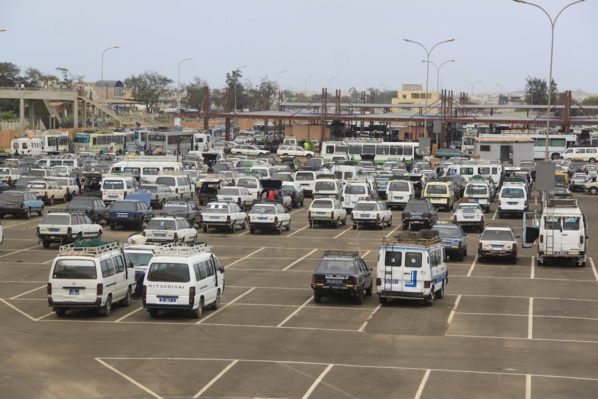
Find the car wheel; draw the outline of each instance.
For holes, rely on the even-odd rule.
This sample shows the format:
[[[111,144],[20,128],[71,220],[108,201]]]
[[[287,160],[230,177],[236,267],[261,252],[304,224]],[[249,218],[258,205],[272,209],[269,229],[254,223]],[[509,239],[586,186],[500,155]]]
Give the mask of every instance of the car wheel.
[[[221,297],[221,293],[218,289],[215,301],[212,303],[211,308],[213,310],[218,310],[220,306]]]
[[[67,309],[65,308],[57,308],[56,307],[55,312],[58,317],[64,317],[66,313]]]
[[[43,240],[42,243],[44,248],[46,248],[46,249],[50,247],[51,243],[51,241],[49,240]]]
[[[409,230],[409,225],[404,223],[402,225],[402,230],[407,231]]]
[[[282,221],[281,223],[276,229],[276,234],[280,235],[282,232]]]
[[[104,317],[108,317],[110,315],[112,308],[112,296],[110,295],[108,295],[105,306],[104,306],[101,308],[99,313]]]
[[[512,258],[511,261],[512,264],[517,264],[517,258],[516,256]]]
[[[202,230],[203,232],[207,234],[208,232],[208,227],[207,225],[203,225]]]
[[[234,234],[236,231],[236,224],[234,220],[233,221],[230,227],[231,234],[232,233]]]
[[[116,222],[115,224],[114,222],[110,224],[110,229],[114,231],[114,229],[115,231],[117,227],[116,226]]]
[[[291,222],[290,220],[285,229],[288,231],[290,231],[291,227]]]
[[[338,219],[334,222],[334,227],[338,229],[340,227],[341,223],[340,218]]]
[[[387,226],[390,227],[392,226],[392,217],[391,217],[388,222]]]
[[[424,298],[424,304],[427,306],[432,306],[434,303],[435,295],[436,294],[432,291],[428,297]]]
[[[464,253],[461,249],[457,255],[457,259],[455,260],[459,261],[463,261],[464,259]]]
[[[388,302],[388,298],[380,296],[379,297],[379,303],[382,305],[386,305]]]
[[[131,302],[132,293],[132,289],[130,286],[127,291],[126,295],[120,302],[121,305],[125,307],[126,307],[130,306]]]
[[[594,187],[591,187],[589,191],[591,193],[589,194],[596,195],[598,194],[598,188]]]
[[[589,161],[591,163],[595,163],[596,162],[595,158],[590,158]]]
[[[435,292],[435,298],[438,299],[442,299],[444,296],[445,280],[443,280],[443,283],[441,289]]]
[[[368,296],[372,296],[373,290],[373,280],[370,284],[370,285],[366,290],[366,295]]]
[[[356,297],[355,298],[355,303],[359,305],[362,305],[364,301],[364,293],[363,289],[360,289],[360,290]]]
[[[154,318],[158,317],[159,313],[159,310],[157,309],[149,309],[149,311],[150,317]]]
[[[25,218],[28,219],[32,218],[31,217],[31,208],[28,208],[25,214]]]
[[[318,293],[319,292],[314,292],[314,302],[317,303],[321,303],[322,298],[322,294]]]
[[[253,226],[250,226],[250,234],[255,234],[256,230],[257,229]]]
[[[356,230],[357,229],[357,225],[355,222],[352,227],[353,230]]]
[[[197,308],[192,310],[191,313],[192,318],[197,319],[198,319],[201,317],[203,310],[204,302],[203,298],[200,298],[199,304]]]
[[[37,212],[39,216],[43,216],[44,207],[42,205],[42,208]]]
[[[241,226],[241,229],[244,230],[247,228],[247,223],[245,220]]]

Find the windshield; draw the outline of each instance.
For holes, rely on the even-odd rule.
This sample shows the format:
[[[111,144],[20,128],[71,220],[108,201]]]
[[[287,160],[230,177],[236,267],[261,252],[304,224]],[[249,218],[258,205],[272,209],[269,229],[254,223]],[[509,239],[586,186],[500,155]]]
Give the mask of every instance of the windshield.
[[[169,263],[152,263],[149,268],[148,274],[146,278],[148,281],[163,282],[190,282],[190,276],[188,264]]]
[[[485,195],[489,192],[487,186],[481,185],[468,185],[466,189],[466,194],[471,195]]]
[[[514,237],[510,230],[490,230],[486,229],[481,238],[482,241],[514,241]]]
[[[377,210],[377,208],[376,204],[372,203],[357,203],[354,208],[354,211],[373,211]]]
[[[314,177],[312,173],[297,173],[295,177],[295,179],[299,181],[303,181],[314,180]]]
[[[235,188],[222,188],[218,193],[218,195],[239,195],[239,189]]]
[[[348,185],[347,187],[346,185],[345,192],[347,194],[366,194],[366,190],[365,186],[361,185]]]
[[[312,204],[311,203],[311,208],[330,209],[334,208],[333,207],[333,205],[332,201],[318,200],[314,200]]]
[[[228,207],[224,204],[211,204],[206,207],[203,211],[203,213],[228,213]]]
[[[428,212],[429,208],[427,202],[409,202],[405,207],[404,211],[407,212]]]
[[[335,182],[321,181],[316,181],[315,185],[315,189],[318,190],[323,190],[332,191],[336,190],[336,185],[333,183]]]
[[[249,212],[249,214],[275,214],[276,212],[275,208],[274,206],[260,205],[255,205]]]
[[[444,185],[433,184],[429,184],[426,188],[427,193],[430,194],[446,194],[447,192],[447,187]]]
[[[138,190],[140,192],[147,192],[154,193],[158,192],[158,190],[157,186],[141,185]]]
[[[69,204],[67,209],[72,210],[82,210],[93,209],[94,207],[94,201],[92,200],[79,200],[73,199]]]
[[[257,180],[249,179],[239,179],[237,183],[238,186],[249,188],[256,188],[258,187],[257,182]]]
[[[351,260],[333,259],[335,260],[322,259],[317,268],[316,273],[341,274],[356,274],[354,262]]]
[[[124,189],[124,183],[123,181],[115,180],[104,180],[103,183],[103,189],[112,189],[117,190]]]

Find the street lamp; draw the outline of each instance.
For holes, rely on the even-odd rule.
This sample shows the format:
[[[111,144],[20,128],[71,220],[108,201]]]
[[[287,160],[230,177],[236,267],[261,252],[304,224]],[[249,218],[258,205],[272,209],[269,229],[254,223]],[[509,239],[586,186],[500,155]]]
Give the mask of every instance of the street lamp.
[[[286,73],[289,71],[285,70],[283,71],[282,71],[277,74],[276,82],[277,88],[278,86],[279,76],[284,73]]]
[[[426,47],[422,44],[413,40],[405,38],[404,41],[416,44],[422,47],[426,53],[427,56],[426,61],[427,68],[426,69],[426,78],[425,101],[424,124],[424,133],[428,132],[427,131],[427,118],[428,96],[429,72],[429,64],[430,55],[434,48],[441,44],[451,42],[455,40],[454,38],[448,39],[437,43],[428,51]]]
[[[118,44],[117,46],[113,46],[105,49],[102,53],[101,71],[101,80],[103,80],[104,61],[104,55],[106,51],[113,49],[117,49],[119,48]]]
[[[5,29],[0,29],[0,32],[4,32],[7,30]]]
[[[455,62],[455,60],[448,60],[440,64],[439,66],[434,63],[435,62],[430,61],[422,60],[422,62],[428,62],[434,66],[437,70],[437,102],[440,98],[439,93],[439,75],[441,67],[447,63]]]
[[[177,84],[177,112],[180,112],[180,69],[181,65],[183,62],[192,60],[194,58],[188,58],[181,60],[178,64]]]
[[[235,74],[235,78],[234,97],[234,108],[235,108],[234,112],[237,113],[237,94],[238,78],[238,74]],[[240,69],[245,68],[248,66],[246,65],[238,67],[237,67],[233,73],[240,70]]]
[[[553,57],[554,39],[554,35],[555,25],[559,17],[564,10],[573,5],[584,1],[585,0],[580,0],[573,2],[562,8],[553,20],[546,10],[539,5],[521,0],[513,0],[516,2],[533,6],[538,8],[544,12],[548,18],[550,22],[551,26],[551,40],[550,63],[549,73],[548,92],[547,104],[546,127],[546,134],[545,161],[549,161],[549,142],[550,120],[551,99],[552,87],[552,77]]]
[[[334,77],[330,79],[329,78],[328,87],[327,85],[328,90],[330,89],[330,85],[333,80],[337,80],[338,78],[339,77]]]
[[[307,95],[307,83],[308,79],[315,76],[316,75],[310,75],[305,78],[304,89],[305,94]]]
[[[474,90],[474,86],[479,83],[483,82],[481,81],[477,81],[472,83],[472,82],[466,80],[465,82],[471,85],[471,94],[472,100],[473,102]]]

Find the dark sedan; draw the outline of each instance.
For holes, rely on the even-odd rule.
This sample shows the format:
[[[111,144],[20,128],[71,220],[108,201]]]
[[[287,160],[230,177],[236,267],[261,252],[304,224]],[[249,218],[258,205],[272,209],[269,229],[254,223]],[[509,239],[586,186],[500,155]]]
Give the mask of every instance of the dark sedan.
[[[181,217],[186,219],[194,226],[200,226],[201,220],[201,210],[193,200],[186,200],[178,199],[176,200],[169,200],[165,202],[163,207],[161,211],[161,216],[166,216]]]
[[[426,228],[431,228],[437,221],[437,213],[433,205],[431,205],[427,200],[412,200],[406,205],[402,214],[402,220],[403,230],[409,230],[415,226]]]
[[[68,210],[72,210],[83,211],[92,221],[94,223],[100,224],[102,220],[104,220],[109,208],[102,200],[94,196],[83,196],[81,197],[74,197],[71,201],[67,207]]]

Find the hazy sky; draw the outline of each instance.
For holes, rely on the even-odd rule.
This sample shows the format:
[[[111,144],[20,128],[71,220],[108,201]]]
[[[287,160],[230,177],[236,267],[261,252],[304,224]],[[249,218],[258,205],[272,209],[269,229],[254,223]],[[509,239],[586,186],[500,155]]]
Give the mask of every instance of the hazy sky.
[[[548,17],[538,8],[508,0],[240,0],[100,0],[2,0],[0,8],[0,36],[0,62],[12,62],[24,69],[34,67],[46,73],[56,73],[55,67],[64,67],[90,81],[100,80],[102,53],[108,47],[119,45],[120,49],[108,50],[104,56],[104,78],[121,80],[144,71],[155,71],[171,78],[176,85],[179,62],[186,58],[194,58],[180,65],[180,84],[192,81],[195,76],[207,81],[211,87],[223,87],[227,73],[241,66],[244,78],[256,86],[266,75],[285,89],[304,90],[319,91],[324,87],[346,91],[353,86],[360,91],[370,88],[397,90],[404,84],[426,84],[426,53],[422,47],[402,40],[407,37],[431,49],[436,43],[452,38],[456,41],[436,46],[429,59],[437,64],[455,59],[441,67],[441,87],[456,92],[471,92],[473,82],[475,93],[502,91],[506,93],[524,89],[526,76],[548,79],[549,71],[551,26]],[[598,0],[586,0],[565,10],[557,20],[555,31],[553,77],[560,89],[598,93]],[[570,0],[533,0],[554,17]],[[430,65],[429,89],[436,90],[436,69]]]

